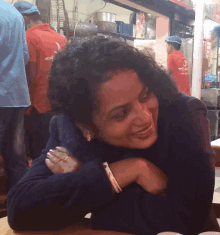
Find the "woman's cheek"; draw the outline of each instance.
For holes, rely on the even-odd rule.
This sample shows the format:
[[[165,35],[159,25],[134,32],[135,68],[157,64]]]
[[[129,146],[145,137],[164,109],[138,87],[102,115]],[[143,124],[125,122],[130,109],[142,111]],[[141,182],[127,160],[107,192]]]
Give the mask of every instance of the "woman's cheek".
[[[126,137],[126,136],[128,133],[128,125],[125,124],[127,123],[122,123],[118,122],[120,123],[113,123],[107,126],[106,127],[106,134],[109,136],[117,138],[121,138]]]
[[[146,108],[151,109],[157,109],[159,104],[158,105],[158,101],[155,95],[154,97],[153,97],[150,99],[149,100],[146,104]]]

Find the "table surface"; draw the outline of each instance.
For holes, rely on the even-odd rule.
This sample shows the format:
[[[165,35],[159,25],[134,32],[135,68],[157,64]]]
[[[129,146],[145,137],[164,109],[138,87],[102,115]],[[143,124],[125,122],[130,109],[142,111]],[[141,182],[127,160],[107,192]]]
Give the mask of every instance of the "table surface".
[[[79,229],[73,228],[69,228],[58,231],[36,232],[14,232],[9,226],[7,221],[7,217],[5,217],[0,219],[0,234],[3,235],[76,235],[74,234],[81,235],[98,235],[96,234],[103,235],[130,235],[126,233],[113,232],[109,231],[98,231],[86,229],[82,229],[78,228]],[[183,235],[178,233],[173,232],[163,232],[156,235]],[[200,235],[220,235],[220,233],[218,232],[205,232],[203,233],[198,234]]]
[[[5,217],[0,219],[0,234],[3,235],[3,234],[6,235],[76,235],[74,234],[83,235],[97,235],[95,234],[104,235],[118,235],[122,234],[125,235],[130,235],[126,233],[113,232],[107,231],[98,231],[92,230],[94,231],[83,229],[74,229],[70,228],[58,231],[40,232],[25,232],[17,233],[12,230],[9,226],[7,221],[7,217]],[[164,233],[159,233],[159,235],[182,235],[182,234],[170,232],[162,232]],[[220,233],[218,234],[220,235]]]
[[[79,225],[77,226],[71,226],[65,229],[64,229],[57,231],[45,231],[35,232],[31,231],[25,232],[15,232],[10,228],[8,224],[7,217],[5,217],[0,219],[0,235],[76,235],[74,234],[81,235],[104,235],[130,235],[132,234],[125,233],[106,231],[90,230],[92,229],[82,228],[84,227]]]

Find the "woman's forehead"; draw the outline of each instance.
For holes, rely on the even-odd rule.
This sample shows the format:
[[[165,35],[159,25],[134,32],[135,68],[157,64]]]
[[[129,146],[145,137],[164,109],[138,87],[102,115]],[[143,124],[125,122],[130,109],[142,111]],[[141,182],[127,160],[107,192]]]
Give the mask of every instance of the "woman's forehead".
[[[100,109],[105,113],[117,106],[132,102],[132,100],[138,98],[139,94],[140,94],[144,87],[138,76],[135,71],[131,70],[125,70],[127,71],[123,71],[111,74],[111,79],[106,82],[102,83],[102,84],[99,89],[98,94],[98,98],[100,102]]]
[[[102,88],[111,89],[114,91],[121,90],[126,90],[132,87],[129,87],[135,85],[142,83],[141,82],[137,74],[134,70],[115,70],[117,71],[112,71],[108,73],[109,80],[105,82],[101,85]]]

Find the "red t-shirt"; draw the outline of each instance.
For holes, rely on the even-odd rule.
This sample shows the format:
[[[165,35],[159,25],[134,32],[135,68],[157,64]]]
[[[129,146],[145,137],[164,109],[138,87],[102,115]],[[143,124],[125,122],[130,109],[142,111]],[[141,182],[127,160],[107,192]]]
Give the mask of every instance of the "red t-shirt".
[[[189,76],[188,65],[184,56],[183,56],[181,51],[176,51],[168,55],[168,70],[169,70],[173,71],[172,76],[175,80],[176,81],[180,92],[182,92],[188,95],[191,95],[190,91],[189,80]]]
[[[58,33],[50,29],[50,24],[42,24],[38,25],[32,27],[27,31],[26,36],[29,52],[29,61],[35,62],[37,65],[37,72],[36,83],[32,83],[29,88],[31,100],[31,104],[36,108],[39,113],[43,113],[52,109],[47,98],[48,83],[48,79],[50,71],[50,68],[52,64],[53,58],[58,51],[66,45],[67,39]]]

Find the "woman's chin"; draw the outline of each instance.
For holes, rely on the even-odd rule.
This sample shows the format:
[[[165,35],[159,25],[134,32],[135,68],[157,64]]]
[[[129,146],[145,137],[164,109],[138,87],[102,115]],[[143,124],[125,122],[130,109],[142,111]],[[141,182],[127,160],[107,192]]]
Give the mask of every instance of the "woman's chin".
[[[145,138],[137,137],[133,136],[128,138],[126,138],[120,141],[117,139],[116,141],[115,138],[112,142],[112,139],[106,139],[99,137],[99,141],[100,140],[114,146],[126,148],[135,149],[143,149],[150,148],[156,141],[158,137],[157,131],[156,133],[155,131],[152,135]]]
[[[141,149],[150,148],[156,141],[158,137],[157,133],[155,133],[150,136],[151,137],[146,138],[142,138],[132,137],[130,140],[130,146],[127,148],[132,148]]]

